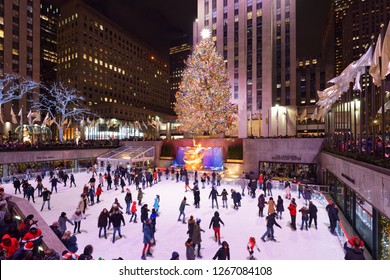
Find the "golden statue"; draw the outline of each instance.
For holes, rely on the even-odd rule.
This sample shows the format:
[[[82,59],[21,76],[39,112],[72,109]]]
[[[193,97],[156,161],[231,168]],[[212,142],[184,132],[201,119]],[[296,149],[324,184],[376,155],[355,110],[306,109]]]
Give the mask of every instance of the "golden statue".
[[[23,142],[31,142],[31,137],[27,127],[25,126],[23,126]]]
[[[199,143],[197,146],[194,138],[193,143],[193,147],[187,147],[186,151],[184,153],[183,160],[185,163],[185,168],[188,170],[200,170],[202,167],[202,160],[204,156],[204,154],[202,151],[210,149],[210,146],[209,148],[205,148]]]

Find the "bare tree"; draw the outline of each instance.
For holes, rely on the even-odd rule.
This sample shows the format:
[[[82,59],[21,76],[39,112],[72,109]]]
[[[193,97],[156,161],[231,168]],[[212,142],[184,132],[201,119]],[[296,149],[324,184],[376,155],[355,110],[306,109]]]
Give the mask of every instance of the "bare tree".
[[[24,78],[18,75],[12,74],[5,74],[3,78],[0,78],[0,106],[11,101],[16,99],[20,99],[24,94],[34,89],[39,87],[40,84],[27,78]]]
[[[56,125],[59,132],[59,138],[60,142],[63,142],[63,136],[64,130],[66,130],[72,120],[76,122],[82,120],[87,115],[92,115],[91,110],[84,105],[84,98],[73,88],[67,88],[61,83],[56,83],[51,86],[45,88],[45,94],[43,94],[37,99],[32,100],[32,109],[47,113],[51,119],[52,123]]]

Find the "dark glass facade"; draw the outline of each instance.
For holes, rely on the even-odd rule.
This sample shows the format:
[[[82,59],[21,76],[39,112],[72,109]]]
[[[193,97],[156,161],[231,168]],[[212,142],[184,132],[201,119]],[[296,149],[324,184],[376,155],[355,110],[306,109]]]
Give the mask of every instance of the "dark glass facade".
[[[330,172],[327,172],[327,182],[330,187],[329,191],[331,196],[337,204],[349,223],[364,242],[367,249],[374,259],[379,259],[390,260],[390,248],[389,244],[390,240],[390,219],[376,210],[374,206],[369,203],[364,199],[350,187]]]

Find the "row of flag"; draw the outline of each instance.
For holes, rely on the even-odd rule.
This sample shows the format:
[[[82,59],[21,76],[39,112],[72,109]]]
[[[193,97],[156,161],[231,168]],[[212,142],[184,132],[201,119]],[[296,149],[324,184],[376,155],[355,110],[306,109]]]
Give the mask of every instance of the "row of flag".
[[[147,130],[148,127],[157,128],[157,126],[161,126],[162,124],[159,120],[151,119],[146,122],[142,121],[128,121],[123,123],[109,119],[106,120],[102,118],[95,120],[88,117],[85,121],[83,118],[80,122],[81,127],[85,125],[91,126],[105,124],[108,128],[112,127],[116,127],[122,124],[123,126],[128,127],[132,127],[136,128],[140,130]],[[41,126],[51,126],[55,121],[55,119],[50,117],[48,112],[46,116],[43,121],[41,119],[41,112],[32,112],[31,109],[27,115],[28,124],[32,125],[37,122],[41,122],[42,121]],[[13,124],[18,124],[23,125],[23,109],[21,108],[16,116],[12,107],[11,108],[11,120]],[[70,127],[72,123],[72,119],[67,118],[63,121],[62,126]],[[4,119],[1,107],[0,105],[0,123],[4,124]],[[18,123],[18,117],[20,118]]]
[[[320,107],[315,118],[318,120],[322,119],[326,113],[330,110],[333,104],[341,97],[342,93],[348,91],[350,83],[354,83],[353,90],[357,90],[362,91],[360,82],[360,78],[366,71],[367,67],[369,67],[369,73],[373,80],[373,82],[377,87],[381,87],[382,80],[385,80],[387,75],[390,74],[390,21],[389,23],[382,44],[382,37],[379,33],[374,52],[372,44],[367,50],[366,53],[361,56],[358,60],[353,62],[347,67],[344,70],[340,75],[327,82],[335,84],[322,91],[318,91],[319,100],[316,105]]]

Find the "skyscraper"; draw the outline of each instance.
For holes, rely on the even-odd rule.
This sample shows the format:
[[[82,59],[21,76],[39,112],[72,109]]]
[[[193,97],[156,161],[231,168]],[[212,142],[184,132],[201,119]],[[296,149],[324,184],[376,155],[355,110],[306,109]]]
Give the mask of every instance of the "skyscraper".
[[[56,81],[57,71],[57,28],[59,16],[59,9],[51,4],[50,4],[45,0],[41,0],[40,12],[40,36],[41,40],[40,43],[41,71],[40,69],[41,81],[44,83],[52,83]]]
[[[9,74],[15,74],[32,79],[35,81],[40,81],[40,5],[40,1],[26,0],[0,0],[0,75]],[[15,100],[4,105],[3,110],[6,122],[11,120],[9,113],[12,107],[15,112],[23,107],[23,113],[29,110],[28,101],[32,96],[34,92],[29,92],[23,96],[20,100]],[[10,127],[5,128],[6,131],[12,128]]]
[[[279,117],[277,106],[296,106],[296,0],[234,0],[230,1],[198,0],[198,17],[194,25],[194,43],[199,42],[200,32],[204,27],[210,29],[218,51],[222,54],[225,60],[229,74],[232,88],[232,102],[237,103],[239,108],[238,119],[238,137],[245,138],[248,134],[248,120],[252,120],[252,116],[258,116],[262,118],[260,136],[282,134],[278,131],[279,119],[274,117]],[[296,133],[291,130],[290,130],[291,135]],[[283,133],[287,133],[287,128]]]
[[[58,79],[81,92],[87,103],[95,113],[104,118],[114,118],[126,121],[144,121],[159,114],[160,119],[169,114],[169,70],[168,63],[159,56],[156,51],[128,33],[122,28],[80,0],[67,1],[61,8],[61,15],[58,30]]]

